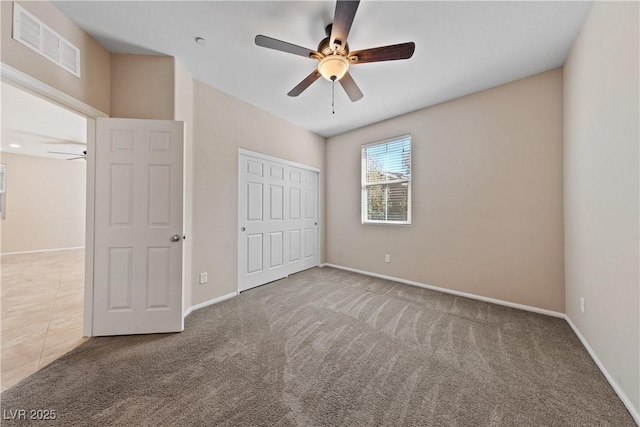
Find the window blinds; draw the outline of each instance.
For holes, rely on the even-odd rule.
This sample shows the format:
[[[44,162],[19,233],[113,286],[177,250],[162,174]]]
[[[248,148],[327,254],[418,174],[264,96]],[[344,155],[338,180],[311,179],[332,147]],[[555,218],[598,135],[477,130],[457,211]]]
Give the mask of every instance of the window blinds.
[[[407,135],[386,141],[365,145],[362,149],[363,171],[363,222],[384,222],[410,224],[410,194],[411,172],[411,136]]]

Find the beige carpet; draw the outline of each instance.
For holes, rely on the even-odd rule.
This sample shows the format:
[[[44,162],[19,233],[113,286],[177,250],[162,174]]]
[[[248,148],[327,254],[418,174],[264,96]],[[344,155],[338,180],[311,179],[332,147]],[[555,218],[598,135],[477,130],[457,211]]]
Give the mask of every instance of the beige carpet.
[[[18,409],[54,409],[58,418],[46,425],[106,425],[335,426],[634,426],[633,420],[563,319],[547,317],[328,268],[316,268],[246,292],[240,296],[193,313],[186,320],[186,331],[180,334],[98,338],[89,341],[2,394],[3,413]],[[15,424],[5,419],[3,425]]]

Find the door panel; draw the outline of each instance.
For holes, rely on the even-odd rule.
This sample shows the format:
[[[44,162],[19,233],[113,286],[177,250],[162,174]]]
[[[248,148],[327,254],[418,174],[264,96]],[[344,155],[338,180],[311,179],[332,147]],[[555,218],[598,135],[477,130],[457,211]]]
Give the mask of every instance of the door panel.
[[[315,218],[316,213],[315,212],[315,191],[307,189],[306,191],[305,189],[305,218],[307,219],[311,219]]]
[[[284,187],[281,185],[270,185],[270,194],[271,198],[270,203],[270,210],[271,208],[270,218],[272,221],[277,220],[283,220],[284,218],[283,212],[285,207],[283,206],[284,200]]]
[[[271,177],[276,179],[283,180],[284,178],[284,167],[280,166],[276,166],[272,164],[271,166],[270,164],[270,173]]]
[[[182,252],[183,172],[183,122],[122,119],[97,119],[96,130],[95,209],[93,335],[114,335],[146,333],[174,332],[183,330],[182,307]],[[172,236],[178,236],[177,241],[172,241]]]
[[[290,188],[290,206],[289,204],[290,219],[300,219],[301,217],[300,212],[301,214],[301,189],[293,187],[294,188]]]
[[[304,255],[306,259],[315,255],[315,229],[309,228],[311,229],[305,229],[305,242]]]
[[[133,248],[110,248],[109,253],[109,274],[107,283],[109,300],[108,301],[108,309],[110,312],[127,310],[125,311],[131,311],[132,307],[131,301],[132,293],[132,258]]]
[[[168,226],[170,223],[171,203],[170,205],[171,185],[171,167],[166,165],[149,165],[149,187],[148,210],[149,215],[148,222],[148,226]]]
[[[262,192],[263,186],[261,183],[251,182],[247,182],[247,202],[246,217],[247,221],[262,221],[263,205],[262,207],[263,199]]]
[[[251,234],[246,236],[247,252],[247,268],[246,273],[251,274],[261,272],[263,269],[263,250],[263,244],[262,242],[263,238],[263,234]]]
[[[149,247],[147,251],[147,308],[150,309],[158,308],[163,309],[169,308],[170,304],[170,262],[171,260],[169,248],[157,248]]]
[[[246,162],[246,166],[248,174],[255,175],[262,177],[263,173],[263,165],[261,162],[249,160]]]
[[[109,194],[110,212],[110,226],[133,226],[133,169],[131,164],[113,164],[111,167],[110,180],[111,182]]]
[[[270,243],[271,241],[270,250],[270,268],[282,267],[283,263],[283,255],[284,249],[283,232],[279,231],[270,233]]]
[[[243,291],[317,265],[317,179],[318,173],[275,161],[240,154],[239,167],[239,290]]]
[[[290,242],[290,254],[289,263],[293,263],[300,260],[301,248],[301,235],[300,230],[289,230]]]

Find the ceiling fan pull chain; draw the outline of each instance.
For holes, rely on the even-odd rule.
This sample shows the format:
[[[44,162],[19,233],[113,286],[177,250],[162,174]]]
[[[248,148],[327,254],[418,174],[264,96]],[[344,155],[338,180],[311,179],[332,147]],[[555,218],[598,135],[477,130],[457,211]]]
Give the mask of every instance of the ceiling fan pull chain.
[[[335,83],[336,79],[335,76],[332,76],[331,81],[332,79],[332,114],[336,115],[335,114],[335,107],[334,103],[335,99]]]

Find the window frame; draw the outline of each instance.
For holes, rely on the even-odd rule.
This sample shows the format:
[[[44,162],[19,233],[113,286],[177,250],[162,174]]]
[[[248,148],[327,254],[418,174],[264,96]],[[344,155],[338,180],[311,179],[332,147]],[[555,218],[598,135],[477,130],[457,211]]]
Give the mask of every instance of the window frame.
[[[398,136],[365,144],[361,145],[361,223],[364,225],[372,224],[377,225],[394,225],[409,226],[413,223],[411,213],[412,209],[412,191],[413,159],[412,134],[405,134]],[[409,149],[410,153],[409,160],[409,179],[390,180],[370,183],[366,183],[367,173],[367,162],[366,149],[370,147],[384,145],[402,140],[409,140]],[[407,182],[408,186],[407,213],[407,221],[379,220],[371,220],[367,218],[367,209],[368,205],[367,192],[367,187],[375,185],[386,185]]]

